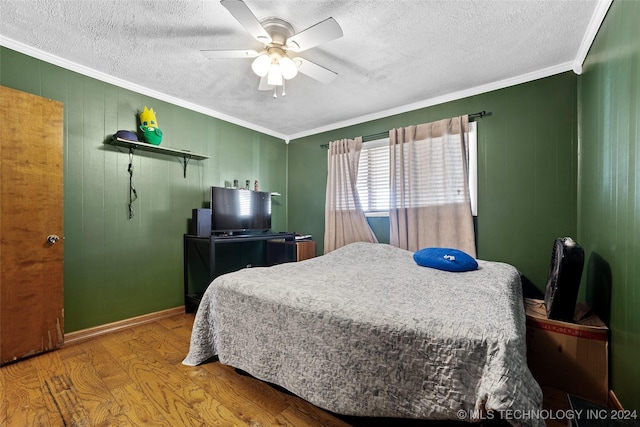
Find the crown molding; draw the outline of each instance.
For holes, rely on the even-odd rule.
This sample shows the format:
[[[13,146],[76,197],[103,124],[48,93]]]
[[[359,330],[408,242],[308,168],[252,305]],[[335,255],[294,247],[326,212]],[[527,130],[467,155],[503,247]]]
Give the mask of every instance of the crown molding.
[[[572,68],[574,72],[579,76],[582,72],[582,66],[590,49],[590,48],[594,41],[598,31],[612,3],[612,0],[599,0],[584,35]]]
[[[278,132],[262,127],[235,117],[224,114],[152,89],[115,77],[99,71],[56,56],[32,47],[4,36],[0,35],[0,45],[18,52],[43,61],[115,86],[157,99],[190,110],[197,112],[271,136],[287,141],[287,136]]]
[[[254,124],[151,89],[107,74],[48,53],[0,35],[0,45],[38,59],[104,82],[145,95],[249,129],[281,139],[287,144],[293,140],[371,121],[465,98],[547,77],[567,71],[574,70],[575,62],[568,62],[518,76],[433,98],[334,123],[329,125],[289,135],[283,134]],[[612,0],[603,0],[598,4],[607,3],[607,10]],[[599,22],[604,18],[605,10]]]
[[[551,76],[572,70],[573,62],[567,62],[558,65],[514,77],[441,96],[428,99],[414,103],[358,117],[302,132],[293,135],[289,135],[289,140],[293,140],[322,133],[329,131],[359,124],[366,122],[441,104],[520,84]]]

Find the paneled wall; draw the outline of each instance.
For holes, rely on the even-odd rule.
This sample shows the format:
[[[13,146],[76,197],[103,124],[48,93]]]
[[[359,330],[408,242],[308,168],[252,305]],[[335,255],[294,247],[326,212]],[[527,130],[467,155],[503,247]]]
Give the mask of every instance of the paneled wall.
[[[576,132],[576,76],[569,72],[540,80],[370,122],[292,141],[289,150],[289,229],[315,236],[319,253],[323,253],[324,216],[327,152],[319,146],[333,140],[373,134],[394,128],[429,122],[448,117],[486,110],[492,115],[479,120],[478,140],[479,164],[477,243],[479,258],[512,263],[541,290],[545,288],[553,242],[558,236],[576,236],[577,137]],[[370,222],[380,241],[389,242],[388,218],[370,218]]]
[[[0,48],[0,84],[63,102],[65,118],[64,172],[65,256],[65,330],[69,332],[183,305],[182,235],[187,232],[192,209],[209,205],[209,186],[230,184],[235,180],[259,180],[261,189],[282,193],[273,206],[273,229],[286,230],[286,144],[281,140],[87,77],[4,48]],[[154,153],[136,152],[133,159],[135,187],[138,193],[132,221],[128,219],[129,176],[128,171],[129,157],[128,150],[105,144],[105,140],[119,129],[136,130],[137,114],[145,106],[155,109],[159,127],[164,131],[163,146],[186,149],[211,156],[208,160],[190,161],[185,179],[178,158]]]
[[[182,234],[186,232],[191,209],[208,205],[208,186],[258,178],[262,190],[279,192],[283,195],[273,201],[274,229],[313,234],[320,255],[323,251],[326,151],[319,146],[333,140],[371,134],[457,115],[486,110],[493,114],[479,121],[479,215],[477,219],[478,257],[513,264],[540,289],[544,289],[554,238],[573,235],[585,247],[587,258],[581,296],[593,305],[610,310],[612,385],[625,408],[640,408],[640,369],[635,361],[640,344],[640,267],[636,260],[640,254],[639,175],[640,49],[639,2],[615,0],[591,49],[579,78],[570,72],[524,84],[292,141],[288,146],[280,140],[111,85],[0,47],[0,84],[65,103],[65,325],[68,332],[182,305]],[[211,156],[210,160],[190,162],[185,180],[178,158],[141,152],[134,155],[134,182],[139,194],[133,220],[127,220],[127,200],[129,192],[128,153],[103,143],[115,130],[136,128],[136,113],[145,106],[153,107],[165,136],[163,145],[187,149]],[[369,221],[381,241],[388,242],[388,219],[374,217]]]
[[[637,362],[640,351],[640,227],[640,27],[637,22],[640,15],[640,2],[615,0],[612,5],[601,27],[584,65],[584,72],[579,78],[579,119],[580,141],[578,225],[578,236],[585,249],[587,260],[583,293],[591,304],[610,318],[611,338],[611,377],[613,390],[626,409],[640,409],[640,367]]]

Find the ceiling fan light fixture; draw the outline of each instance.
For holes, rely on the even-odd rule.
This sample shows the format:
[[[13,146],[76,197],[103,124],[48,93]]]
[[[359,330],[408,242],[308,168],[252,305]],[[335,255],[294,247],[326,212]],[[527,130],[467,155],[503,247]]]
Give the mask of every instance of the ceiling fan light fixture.
[[[295,63],[289,57],[285,56],[279,60],[280,70],[284,79],[291,79],[295,77],[298,73],[298,69]]]
[[[265,53],[261,53],[252,63],[252,71],[260,77],[266,76],[269,72],[271,67],[272,61],[271,57]]]
[[[285,20],[273,16],[259,21],[243,0],[220,0],[220,2],[231,14],[256,40],[264,45],[263,50],[259,53],[254,50],[224,50],[202,51],[205,57],[212,59],[223,58],[255,58],[252,63],[252,70],[260,77],[259,90],[269,90],[273,88],[276,97],[275,87],[282,86],[282,93],[284,97],[284,82],[294,78],[299,72],[323,83],[329,83],[337,77],[336,73],[310,61],[297,57],[289,58],[288,54],[304,51],[329,41],[342,37],[343,32],[339,24],[331,17],[315,24],[302,31],[296,32],[293,26]]]
[[[277,86],[281,86],[283,83],[283,78],[280,68],[279,63],[275,62],[271,64],[268,74],[268,79],[267,81],[269,85]]]

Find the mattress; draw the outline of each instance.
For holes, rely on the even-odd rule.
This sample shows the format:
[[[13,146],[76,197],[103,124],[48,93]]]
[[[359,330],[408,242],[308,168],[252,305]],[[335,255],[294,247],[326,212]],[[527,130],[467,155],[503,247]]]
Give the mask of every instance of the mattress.
[[[207,289],[196,314],[189,352],[183,363],[197,366],[216,354],[220,362],[240,369],[262,380],[277,384],[321,408],[345,415],[476,421],[489,414],[509,419],[513,424],[544,425],[544,421],[529,416],[542,408],[542,392],[529,371],[526,362],[525,322],[520,275],[512,265],[478,260],[479,268],[475,271],[454,273],[418,266],[413,260],[411,252],[384,244],[354,243],[322,256],[301,262],[245,269],[217,277]]]

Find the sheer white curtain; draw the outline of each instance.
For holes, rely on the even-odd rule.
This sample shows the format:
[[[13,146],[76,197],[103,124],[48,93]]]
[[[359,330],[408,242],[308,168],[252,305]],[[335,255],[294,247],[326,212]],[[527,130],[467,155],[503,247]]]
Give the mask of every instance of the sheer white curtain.
[[[390,130],[390,243],[395,246],[413,251],[426,247],[450,247],[464,251],[471,255],[476,256],[474,233],[468,182],[468,116],[462,116],[430,123]]]
[[[347,244],[360,241],[377,243],[377,239],[369,226],[361,206],[356,187],[358,164],[362,147],[362,138],[358,136],[355,140],[345,139],[332,142],[329,144],[325,215],[324,253],[327,253]]]

